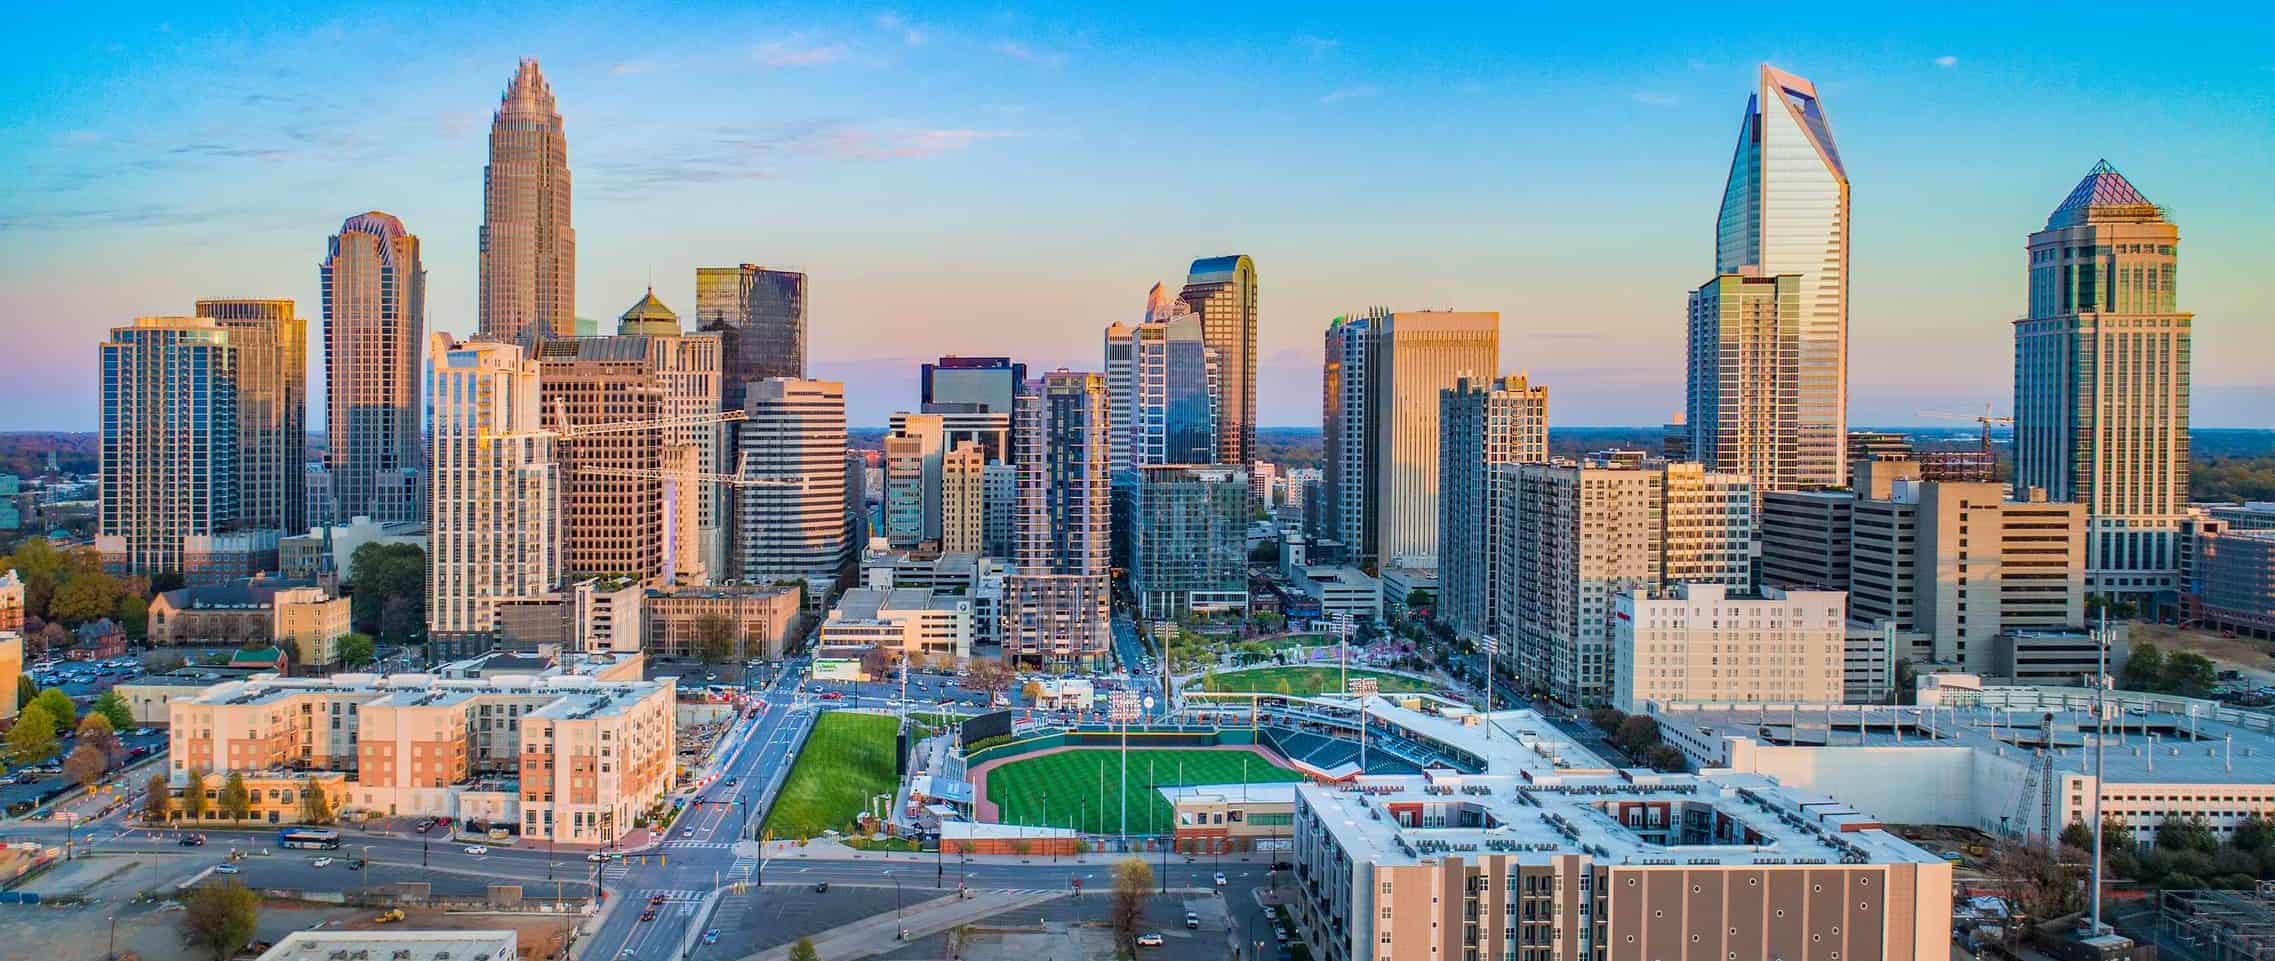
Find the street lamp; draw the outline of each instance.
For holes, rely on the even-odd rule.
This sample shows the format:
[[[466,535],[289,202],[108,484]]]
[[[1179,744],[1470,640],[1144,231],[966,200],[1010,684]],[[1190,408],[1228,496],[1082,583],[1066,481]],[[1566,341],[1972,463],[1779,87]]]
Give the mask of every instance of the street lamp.
[[[902,890],[900,882],[893,871],[884,871],[885,876],[893,881],[896,897],[896,923],[902,918]]]

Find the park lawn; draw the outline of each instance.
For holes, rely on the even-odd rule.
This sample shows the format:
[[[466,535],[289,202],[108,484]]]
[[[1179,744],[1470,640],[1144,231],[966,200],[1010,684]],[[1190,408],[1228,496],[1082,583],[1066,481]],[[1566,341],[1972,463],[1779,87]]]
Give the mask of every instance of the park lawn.
[[[890,716],[845,712],[830,712],[820,715],[763,825],[778,838],[811,838],[831,829],[850,834],[856,818],[867,808],[873,795],[894,793],[897,783],[893,754],[898,719]]]
[[[1342,693],[1343,670],[1330,666],[1285,666],[1215,674],[1206,679],[1204,689],[1210,692],[1282,694],[1292,696],[1315,696],[1328,693]],[[1409,676],[1355,668],[1348,671],[1349,678],[1374,677],[1379,683],[1381,693],[1408,693],[1433,691],[1436,685]]]
[[[1011,761],[987,772],[987,798],[997,805],[1000,823],[1079,828],[1087,833],[1120,834],[1122,752],[1117,748],[1085,748]],[[1128,832],[1135,834],[1166,833],[1172,814],[1169,804],[1150,784],[1171,785],[1237,784],[1243,781],[1257,784],[1302,781],[1303,774],[1275,765],[1253,752],[1191,749],[1133,749],[1128,752],[1127,778]]]

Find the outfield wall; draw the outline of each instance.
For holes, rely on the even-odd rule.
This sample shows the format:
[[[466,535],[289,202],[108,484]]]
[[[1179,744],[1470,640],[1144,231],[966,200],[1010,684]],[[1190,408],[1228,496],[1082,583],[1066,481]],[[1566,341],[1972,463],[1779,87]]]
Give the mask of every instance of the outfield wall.
[[[1088,747],[1119,748],[1125,743],[1123,732],[1116,730],[1093,729],[1073,731],[1062,731],[1020,739],[968,753],[965,758],[967,770],[988,763],[1061,747]],[[1168,729],[1132,729],[1127,732],[1127,745],[1133,749],[1172,748],[1247,747],[1258,743],[1253,731],[1246,729],[1186,728]]]

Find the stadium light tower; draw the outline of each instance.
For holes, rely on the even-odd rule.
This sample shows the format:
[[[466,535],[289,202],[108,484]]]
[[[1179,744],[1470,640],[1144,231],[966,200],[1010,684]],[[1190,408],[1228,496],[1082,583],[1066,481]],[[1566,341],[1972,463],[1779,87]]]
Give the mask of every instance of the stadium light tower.
[[[1372,677],[1362,677],[1348,682],[1348,691],[1357,698],[1358,720],[1362,752],[1360,774],[1364,775],[1368,772],[1367,751],[1368,740],[1367,733],[1367,699],[1375,696],[1379,688],[1379,679]]]
[[[1497,639],[1491,635],[1482,635],[1479,641],[1487,656],[1487,667],[1483,681],[1484,692],[1485,738],[1490,741],[1493,727],[1491,720],[1493,690],[1495,682],[1495,656],[1499,645]]]
[[[1127,850],[1127,729],[1130,722],[1138,718],[1141,708],[1139,696],[1134,690],[1119,689],[1112,692],[1109,697],[1109,719],[1121,728],[1120,834],[1122,847]]]

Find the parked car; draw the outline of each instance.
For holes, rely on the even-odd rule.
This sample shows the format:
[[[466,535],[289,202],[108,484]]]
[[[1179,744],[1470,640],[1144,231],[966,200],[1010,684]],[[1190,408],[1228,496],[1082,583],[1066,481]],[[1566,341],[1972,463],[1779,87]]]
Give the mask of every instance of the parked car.
[[[1165,942],[1164,936],[1157,932],[1148,932],[1138,936],[1136,943],[1142,947],[1153,947],[1162,946]]]

